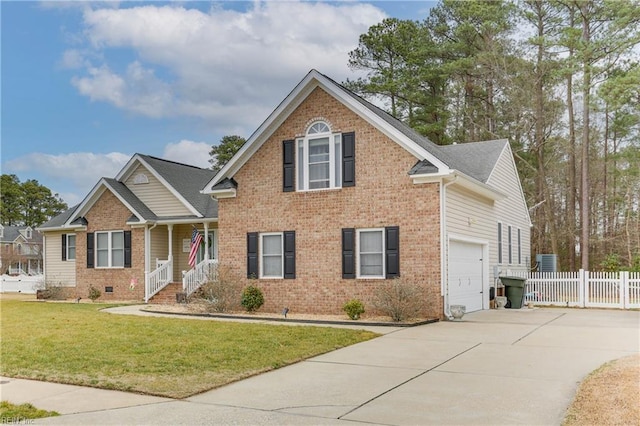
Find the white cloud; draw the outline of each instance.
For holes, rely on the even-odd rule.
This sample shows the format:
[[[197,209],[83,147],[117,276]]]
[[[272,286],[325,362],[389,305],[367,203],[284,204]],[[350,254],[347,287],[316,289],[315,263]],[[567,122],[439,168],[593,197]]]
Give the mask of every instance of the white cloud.
[[[210,168],[211,165],[208,160],[210,159],[209,153],[211,149],[211,145],[203,142],[197,142],[186,140],[182,140],[177,143],[170,143],[166,145],[163,154],[162,158],[169,160],[195,166],[203,168]]]
[[[137,59],[132,64],[122,65],[108,59],[86,66],[82,75],[76,75],[72,82],[79,92],[93,100],[108,102],[119,108],[152,117],[193,116],[205,119],[211,125],[225,130],[240,129],[242,134],[250,134],[276,105],[312,67],[340,81],[351,75],[348,69],[348,52],[357,46],[359,36],[385,17],[384,13],[373,5],[356,2],[331,3],[277,2],[256,2],[246,11],[226,10],[216,5],[206,12],[192,8],[186,3],[182,6],[161,6],[149,5],[119,9],[94,7],[83,11],[85,41],[96,57],[109,57],[108,51],[131,51]]]
[[[65,202],[70,205],[74,204],[81,200],[102,177],[114,177],[122,168],[130,158],[129,154],[115,152],[104,154],[98,154],[85,152],[55,155],[42,153],[33,153],[7,161],[3,165],[3,172],[14,173],[29,176],[28,179],[36,179],[55,193],[59,193]]]
[[[56,155],[37,152],[13,159],[3,163],[3,173],[10,173],[19,174],[22,180],[35,179],[48,188],[54,193],[58,193],[69,206],[79,203],[99,181],[103,177],[114,178],[130,159],[132,154],[116,152],[101,154],[86,152],[80,152]],[[162,157],[169,160],[204,168],[212,166],[208,162],[211,145],[204,142],[197,142],[185,140],[174,143],[169,143],[165,146]]]

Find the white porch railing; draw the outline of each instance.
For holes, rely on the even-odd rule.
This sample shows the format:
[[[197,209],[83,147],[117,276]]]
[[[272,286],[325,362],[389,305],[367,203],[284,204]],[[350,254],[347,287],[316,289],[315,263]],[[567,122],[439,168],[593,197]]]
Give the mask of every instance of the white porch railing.
[[[198,288],[209,280],[215,278],[218,268],[217,269],[218,264],[217,260],[203,260],[192,269],[183,274],[183,291],[187,297],[197,290]]]
[[[173,261],[169,260],[165,262],[158,262],[159,266],[154,271],[145,273],[145,304],[156,294],[170,283],[173,281]]]
[[[581,270],[577,272],[565,272],[547,273],[531,272],[526,275],[519,275],[527,278],[525,286],[525,303],[573,307],[594,307],[628,309],[640,308],[640,272],[592,272]]]
[[[23,267],[9,267],[9,275],[29,275],[21,268]]]

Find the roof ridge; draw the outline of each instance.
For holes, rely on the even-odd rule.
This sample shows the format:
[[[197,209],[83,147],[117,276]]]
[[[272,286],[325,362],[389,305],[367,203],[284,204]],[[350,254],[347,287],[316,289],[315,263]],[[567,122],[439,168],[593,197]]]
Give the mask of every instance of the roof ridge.
[[[139,153],[134,154],[144,158],[149,158],[155,160],[173,164],[181,166],[188,167],[200,170],[206,170],[204,171],[211,170],[211,169],[199,167],[194,165],[183,163],[158,157],[151,155]]]

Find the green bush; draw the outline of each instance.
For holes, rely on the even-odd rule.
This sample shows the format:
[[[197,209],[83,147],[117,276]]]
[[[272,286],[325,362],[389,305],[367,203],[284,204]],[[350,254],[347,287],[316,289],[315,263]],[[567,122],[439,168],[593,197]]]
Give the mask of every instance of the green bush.
[[[352,320],[358,320],[365,311],[363,303],[357,299],[352,299],[343,305],[343,310],[348,316]]]
[[[242,293],[241,304],[248,312],[253,312],[259,309],[264,303],[264,297],[262,291],[258,288],[254,286],[250,285],[244,289]]]
[[[99,298],[101,297],[101,291],[96,288],[90,285],[88,297],[94,302]]]

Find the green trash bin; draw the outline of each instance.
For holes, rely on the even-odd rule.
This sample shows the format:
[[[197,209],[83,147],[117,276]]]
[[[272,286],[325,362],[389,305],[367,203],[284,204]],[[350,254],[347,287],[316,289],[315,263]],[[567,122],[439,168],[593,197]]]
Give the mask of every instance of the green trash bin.
[[[521,277],[508,276],[506,277],[500,277],[500,281],[502,282],[505,287],[505,295],[510,303],[508,307],[514,309],[518,309],[522,308],[524,297],[524,291],[526,279]]]

